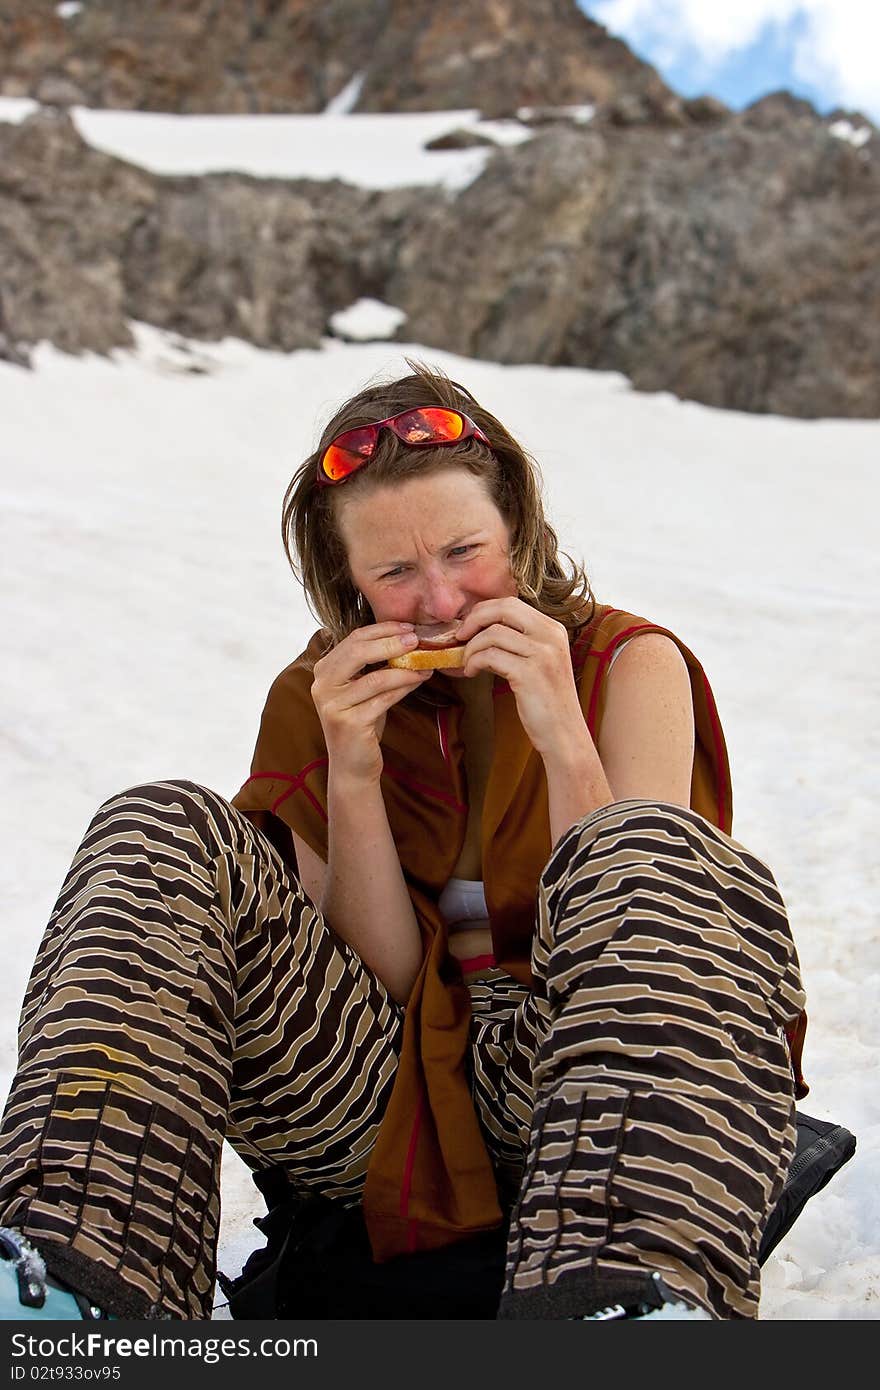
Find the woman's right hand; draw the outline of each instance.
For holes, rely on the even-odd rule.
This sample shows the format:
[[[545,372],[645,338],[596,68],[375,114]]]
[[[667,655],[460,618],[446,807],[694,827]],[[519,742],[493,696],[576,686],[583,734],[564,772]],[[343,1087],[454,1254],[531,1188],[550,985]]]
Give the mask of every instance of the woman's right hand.
[[[412,671],[384,666],[365,672],[364,667],[377,665],[416,648],[418,641],[411,623],[385,622],[357,628],[315,663],[311,693],[322,727],[329,757],[335,774],[361,781],[379,781],[383,764],[380,742],[384,730],[388,709],[431,676],[431,671]]]

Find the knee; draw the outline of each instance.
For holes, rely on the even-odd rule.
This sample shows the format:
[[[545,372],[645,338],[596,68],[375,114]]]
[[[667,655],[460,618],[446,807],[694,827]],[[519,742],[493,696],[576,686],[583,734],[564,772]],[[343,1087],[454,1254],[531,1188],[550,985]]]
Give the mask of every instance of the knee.
[[[684,830],[703,829],[715,835],[722,834],[700,814],[691,808],[675,803],[643,798],[632,798],[613,802],[598,809],[571,828],[583,841],[620,831],[677,836]]]
[[[149,808],[156,809],[163,808],[184,809],[197,805],[202,811],[212,800],[221,800],[212,791],[194,782],[182,779],[171,779],[159,781],[141,783],[117,792],[106,800],[100,809],[103,813],[120,809]]]
[[[557,843],[542,876],[544,887],[548,889],[567,873],[598,864],[612,854],[617,867],[624,869],[627,862],[639,864],[663,854],[673,843],[693,843],[695,837],[727,838],[694,810],[676,804],[644,799],[626,799],[600,807],[570,828]]]
[[[576,926],[595,920],[604,932],[614,923],[629,922],[627,930],[676,942],[706,941],[708,928],[715,933],[720,953],[737,960],[743,952],[786,958],[792,948],[784,904],[769,868],[695,810],[674,804],[632,799],[603,807],[576,825],[561,840],[543,874],[540,892],[548,923],[554,923],[557,940],[563,919]]]
[[[94,818],[91,828],[105,830],[109,825],[138,831],[138,838],[154,839],[158,832],[160,838],[183,836],[187,837],[194,832],[199,840],[207,844],[228,838],[226,828],[233,810],[224,799],[210,789],[189,780],[172,779],[138,784],[120,791],[103,803]]]

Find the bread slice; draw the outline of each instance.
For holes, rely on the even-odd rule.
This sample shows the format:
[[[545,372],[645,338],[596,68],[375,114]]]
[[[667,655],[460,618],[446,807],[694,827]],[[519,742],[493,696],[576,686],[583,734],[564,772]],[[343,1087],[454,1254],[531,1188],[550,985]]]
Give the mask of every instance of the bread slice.
[[[389,660],[388,665],[397,669],[426,670],[460,667],[464,664],[465,645],[452,647],[429,649],[417,649]]]

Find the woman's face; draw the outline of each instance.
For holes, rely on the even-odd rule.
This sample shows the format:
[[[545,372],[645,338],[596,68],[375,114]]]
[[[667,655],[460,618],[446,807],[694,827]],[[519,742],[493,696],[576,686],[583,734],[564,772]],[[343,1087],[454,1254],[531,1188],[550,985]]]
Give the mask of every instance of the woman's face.
[[[509,529],[482,480],[461,467],[453,467],[337,500],[338,522],[346,547],[352,579],[371,607],[376,621],[409,621],[421,624],[448,622],[463,618],[478,601],[516,595],[517,587],[509,565]]]

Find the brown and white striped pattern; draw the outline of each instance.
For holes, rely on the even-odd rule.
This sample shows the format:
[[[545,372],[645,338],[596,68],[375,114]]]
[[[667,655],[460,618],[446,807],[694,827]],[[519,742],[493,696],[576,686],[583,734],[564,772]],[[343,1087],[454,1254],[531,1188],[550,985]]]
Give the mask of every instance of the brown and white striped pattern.
[[[0,1133],[0,1223],[22,1226],[55,1271],[120,1316],[210,1316],[219,1212],[219,1160],[224,1134],[255,1170],[279,1164],[295,1185],[356,1203],[396,1069],[403,1013],[363,963],[323,922],[269,841],[221,797],[192,784],[172,781],[133,789],[102,806],[74,859],[37,957],[22,1013],[19,1066]],[[499,971],[472,983],[472,1090],[503,1195],[514,1209],[505,1315],[558,1316],[560,1290],[576,1291],[588,1271],[648,1265],[719,1316],[751,1316],[757,1296],[756,1249],[763,1221],[784,1176],[793,1141],[791,1082],[780,1026],[801,1007],[797,968],[779,895],[766,869],[698,816],[676,807],[618,803],[577,826],[560,844],[541,883],[533,994]]]
[[[784,1029],[804,1006],[798,966],[782,901],[768,868],[695,813],[679,807],[632,801],[603,808],[563,837],[542,878],[533,966],[539,986],[535,1005],[543,1023],[534,1068],[535,1108],[525,1175],[511,1225],[502,1317],[555,1317],[589,1310],[602,1278],[643,1268],[660,1271],[669,1287],[720,1318],[756,1317],[759,1292],[757,1254],[764,1223],[781,1190],[794,1147],[794,1090]]]
[[[133,789],[108,802],[97,814],[72,864],[43,940],[26,995],[20,1031],[20,1060],[0,1134],[0,1211],[3,1225],[21,1225],[46,1256],[48,1267],[121,1316],[210,1317],[219,1215],[219,1162],[224,1134],[254,1169],[282,1164],[294,1184],[356,1202],[396,1069],[403,1013],[356,955],[328,929],[266,838],[220,797],[193,784],[166,782]]]

